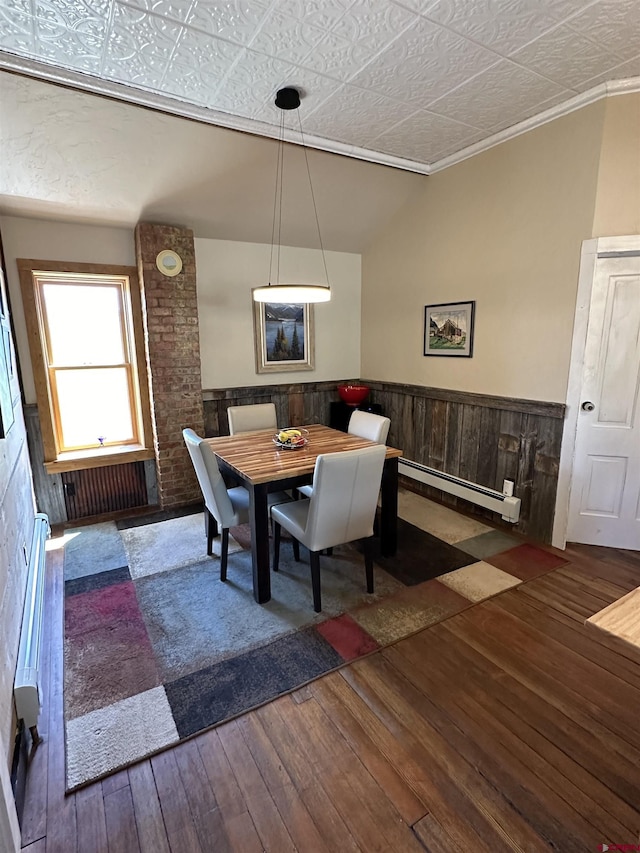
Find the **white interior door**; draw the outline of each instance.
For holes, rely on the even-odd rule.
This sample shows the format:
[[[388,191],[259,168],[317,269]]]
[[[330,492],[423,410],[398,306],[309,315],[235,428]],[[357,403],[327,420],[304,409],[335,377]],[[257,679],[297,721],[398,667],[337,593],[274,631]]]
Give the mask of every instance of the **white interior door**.
[[[574,542],[640,550],[640,413],[639,409],[640,351],[640,255],[629,253],[622,257],[598,257],[595,264],[584,357],[568,515],[567,539]]]

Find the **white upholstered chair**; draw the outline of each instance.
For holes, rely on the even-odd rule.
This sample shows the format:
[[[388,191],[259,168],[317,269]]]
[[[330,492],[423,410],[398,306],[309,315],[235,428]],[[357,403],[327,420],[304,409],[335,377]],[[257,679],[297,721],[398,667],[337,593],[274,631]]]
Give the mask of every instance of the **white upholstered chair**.
[[[358,410],[354,410],[350,418],[347,431],[350,434],[355,435],[380,444],[385,444],[388,435],[390,424],[390,418],[379,415]],[[313,485],[298,486],[299,493],[306,497],[310,497]]]
[[[349,421],[347,432],[380,444],[385,444],[387,439],[390,425],[390,418],[356,409],[353,412]]]
[[[367,592],[374,592],[373,569],[373,526],[386,452],[384,444],[374,447],[319,455],[316,461],[311,498],[273,507],[271,513],[274,524],[274,571],[278,571],[281,527],[285,528],[294,539],[294,557],[299,558],[299,542],[309,549],[314,607],[315,612],[321,611],[320,566],[320,552],[351,541],[362,540],[364,545]]]
[[[275,403],[271,403],[253,404],[229,407],[227,411],[230,435],[241,433],[266,429],[270,429],[277,430],[277,421]]]
[[[203,495],[205,507],[205,527],[207,539],[207,555],[213,556],[213,539],[218,533],[218,525],[221,529],[220,579],[226,582],[229,528],[249,521],[249,492],[242,486],[227,488],[220,472],[216,457],[206,441],[195,433],[192,429],[183,429],[183,437],[193,463],[196,475]],[[286,492],[276,492],[268,496],[268,503],[270,510],[274,505],[291,500]]]
[[[203,496],[205,507],[205,524],[207,539],[207,555],[213,555],[213,539],[217,534],[218,524],[221,529],[220,580],[226,580],[229,528],[249,521],[249,494],[246,489],[240,486],[228,489],[221,475],[215,454],[206,442],[191,429],[184,429],[182,434],[192,461]]]

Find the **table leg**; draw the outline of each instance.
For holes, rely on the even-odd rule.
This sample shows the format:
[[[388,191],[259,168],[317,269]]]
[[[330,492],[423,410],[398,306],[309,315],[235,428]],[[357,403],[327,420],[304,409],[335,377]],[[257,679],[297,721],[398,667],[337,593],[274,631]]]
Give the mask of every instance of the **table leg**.
[[[267,496],[268,492],[267,484],[258,484],[253,486],[247,486],[250,497],[250,505],[249,509],[251,530],[252,552],[253,584],[254,597],[257,603],[267,603],[271,598],[270,584],[269,551],[269,522]]]
[[[397,521],[398,499],[398,457],[385,460],[383,471],[381,489],[380,547],[383,556],[390,557],[396,555],[397,545]]]

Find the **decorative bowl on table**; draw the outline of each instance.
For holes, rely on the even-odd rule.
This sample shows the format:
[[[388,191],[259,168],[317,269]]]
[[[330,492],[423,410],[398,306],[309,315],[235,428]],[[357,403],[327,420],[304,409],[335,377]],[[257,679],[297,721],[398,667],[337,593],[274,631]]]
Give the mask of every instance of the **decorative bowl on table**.
[[[342,384],[338,386],[338,393],[343,402],[351,406],[358,406],[368,397],[370,390],[368,386],[360,384]]]
[[[287,427],[277,432],[274,436],[273,441],[276,446],[282,449],[287,449],[291,450],[300,449],[307,445],[309,432],[303,428]]]

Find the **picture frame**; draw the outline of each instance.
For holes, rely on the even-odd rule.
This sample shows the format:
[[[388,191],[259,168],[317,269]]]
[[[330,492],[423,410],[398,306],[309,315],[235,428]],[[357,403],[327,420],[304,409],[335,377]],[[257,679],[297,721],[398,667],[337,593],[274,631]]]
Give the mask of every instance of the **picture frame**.
[[[313,305],[304,303],[279,304],[275,303],[254,302],[254,342],[257,374],[313,370],[315,366]]]
[[[425,306],[424,321],[424,356],[472,357],[475,313],[475,301],[447,303],[429,305]]]

